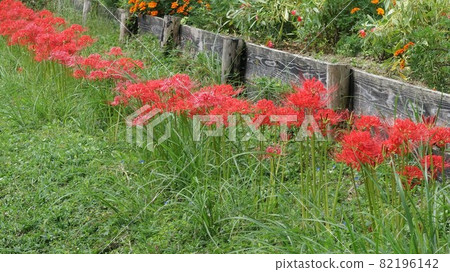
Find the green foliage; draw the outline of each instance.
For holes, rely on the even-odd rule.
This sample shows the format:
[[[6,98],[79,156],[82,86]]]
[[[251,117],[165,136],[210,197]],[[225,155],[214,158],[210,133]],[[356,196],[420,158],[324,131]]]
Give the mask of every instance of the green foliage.
[[[280,41],[285,38],[292,37],[296,26],[299,22],[297,22],[297,16],[292,15],[291,12],[298,9],[302,1],[298,0],[294,1],[290,0],[256,0],[246,1],[240,0],[241,5],[229,11],[228,16],[231,20],[230,24],[240,32],[241,34],[252,37],[265,37],[265,39],[272,39],[275,41]]]
[[[298,38],[302,43],[309,44],[317,51],[322,50],[328,53],[333,53],[337,44],[341,39],[351,35],[357,31],[358,24],[365,19],[367,15],[373,16],[376,14],[374,6],[369,0],[357,0],[353,1],[343,0],[317,0],[313,1],[304,1],[301,7],[302,13],[305,14],[304,22],[297,30]],[[351,12],[353,8],[359,8],[360,10],[352,14]]]
[[[349,36],[344,36],[340,39],[336,45],[336,53],[340,55],[352,57],[358,56],[357,55],[362,52],[363,42],[361,38],[359,36],[355,35],[351,35]]]
[[[371,18],[363,27],[375,30],[367,38],[365,49],[368,54],[382,60],[389,60],[386,62],[392,66],[397,64],[400,58],[404,59],[406,64],[411,69],[397,70],[403,78],[409,76],[423,81],[431,87],[436,88],[442,91],[448,91],[449,65],[449,56],[450,22],[447,16],[450,12],[447,0],[422,0],[412,1],[408,0],[406,1],[398,1],[396,6],[390,6],[392,1],[385,1],[387,13],[384,17],[378,20]],[[393,53],[398,49],[402,47],[409,42],[415,43],[403,56],[393,57]]]
[[[236,7],[240,5],[240,0],[230,0],[226,1],[220,0],[208,0],[212,9],[208,9],[203,6],[193,9],[189,16],[185,17],[183,23],[196,26],[201,26],[201,28],[215,32],[225,33],[229,33],[233,31],[233,27],[230,21],[227,17],[228,12]]]
[[[265,77],[259,77],[261,78],[256,78],[252,80],[252,81],[248,83],[248,94],[251,99],[255,101],[262,99],[266,99],[276,101],[282,100],[284,96],[292,91],[291,86],[282,82],[280,79],[277,79]]]
[[[35,9],[41,9],[46,7],[53,1],[49,0],[22,0],[23,3],[29,7]]]
[[[411,71],[410,77],[420,79],[426,84],[431,87],[441,91],[448,92],[450,84],[450,30],[450,20],[443,18],[441,22],[447,26],[440,28],[440,26],[427,27],[423,27],[411,34],[412,40],[417,41],[414,47],[410,51],[408,60]],[[448,29],[445,33],[443,29]]]

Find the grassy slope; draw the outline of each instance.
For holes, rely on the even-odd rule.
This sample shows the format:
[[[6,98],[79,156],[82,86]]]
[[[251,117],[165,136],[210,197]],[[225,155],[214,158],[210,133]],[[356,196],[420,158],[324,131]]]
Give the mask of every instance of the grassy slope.
[[[0,47],[0,253],[51,252],[159,252],[196,251],[185,244],[192,237],[187,230],[179,208],[160,211],[166,201],[167,181],[153,173],[142,161],[141,154],[126,143],[112,141],[108,133],[109,124],[103,122],[105,112],[112,111],[104,102],[112,97],[109,86],[105,86],[106,92],[98,89],[100,84],[91,84],[70,80],[62,83],[61,89],[55,79],[45,75],[48,69],[56,69],[62,73],[67,72],[56,66],[52,68],[50,64],[34,64],[24,49],[7,47],[5,41],[1,40]],[[162,58],[152,38],[142,38],[159,61],[145,52],[141,52],[136,41],[126,45],[127,51],[132,52],[134,57],[146,59],[152,65],[146,72],[150,78],[168,75],[169,71],[185,70],[196,73],[199,78],[204,78],[201,73],[211,73],[195,67],[196,61],[209,61],[204,55],[200,60]],[[103,51],[116,44],[117,29],[111,27],[111,23],[92,20],[90,34],[98,38],[97,44],[90,51]],[[66,10],[64,17],[71,17],[72,23],[80,19]],[[19,66],[24,71],[18,72]]]

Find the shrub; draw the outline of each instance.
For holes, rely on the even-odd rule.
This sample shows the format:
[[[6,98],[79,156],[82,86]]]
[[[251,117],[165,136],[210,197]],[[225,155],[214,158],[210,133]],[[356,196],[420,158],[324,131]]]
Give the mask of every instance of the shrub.
[[[45,7],[50,3],[53,1],[47,0],[22,0],[23,3],[29,7],[35,9],[41,9]]]
[[[360,27],[365,28],[369,28],[375,30],[366,38],[365,50],[368,54],[381,60],[385,60],[393,67],[392,71],[396,71],[404,78],[412,76],[417,79],[422,80],[431,87],[444,90],[447,81],[450,76],[449,71],[449,31],[450,23],[448,18],[450,11],[447,0],[438,0],[430,1],[426,0],[404,1],[398,1],[394,7],[394,2],[388,0],[384,2],[386,13],[379,21],[369,17],[369,21]],[[403,53],[396,55],[395,52],[401,49],[410,42],[415,44]]]
[[[229,11],[228,16],[230,23],[237,31],[246,36],[257,37],[265,37],[265,39],[271,39],[275,41],[279,41],[285,38],[294,36],[296,26],[299,24],[302,19],[301,15],[299,13],[299,9],[301,1],[297,0],[254,0],[250,1],[241,1],[242,4]]]

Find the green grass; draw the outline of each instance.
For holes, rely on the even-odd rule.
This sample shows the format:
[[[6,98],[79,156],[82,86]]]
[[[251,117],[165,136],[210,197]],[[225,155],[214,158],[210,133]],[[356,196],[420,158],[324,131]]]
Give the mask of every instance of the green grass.
[[[0,253],[375,253],[448,253],[448,184],[420,191],[427,196],[402,194],[402,201],[393,206],[382,205],[376,224],[384,227],[369,231],[370,217],[360,175],[356,176],[359,198],[355,193],[349,169],[328,159],[328,142],[317,146],[318,153],[312,162],[306,146],[290,145],[287,151],[294,156],[260,160],[262,146],[259,142],[239,143],[225,143],[226,138],[210,138],[194,143],[189,131],[190,121],[178,117],[170,139],[153,152],[126,143],[124,118],[132,109],[121,107],[111,107],[106,103],[114,97],[112,82],[90,82],[72,79],[65,68],[55,64],[34,62],[25,49],[6,46],[4,39],[0,42]],[[175,73],[187,73],[203,85],[220,81],[220,67],[212,56],[203,55],[193,58],[175,52],[165,57],[153,37],[143,36],[129,41],[123,47],[129,56],[145,60],[147,68],[139,72],[142,78],[159,78]],[[92,18],[89,22],[90,34],[98,38],[97,44],[85,53],[102,52],[117,44],[117,29],[100,18]],[[388,169],[380,169],[378,185],[392,182]],[[66,9],[63,15],[72,22],[79,22],[80,16]],[[313,189],[314,195],[308,196],[308,185]],[[266,131],[273,141],[275,131]],[[430,217],[420,217],[425,209]],[[255,85],[265,85],[264,78]],[[299,169],[309,169],[299,176]],[[382,192],[388,203],[389,195]],[[311,180],[321,181],[313,186]],[[273,85],[274,90],[284,86]]]

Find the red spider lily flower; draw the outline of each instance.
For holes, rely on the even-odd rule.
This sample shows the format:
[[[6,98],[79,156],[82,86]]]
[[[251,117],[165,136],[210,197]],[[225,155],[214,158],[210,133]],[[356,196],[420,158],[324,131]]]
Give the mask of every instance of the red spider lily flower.
[[[282,151],[280,145],[272,145],[267,147],[265,153],[266,151],[266,156],[264,157],[268,158],[279,155],[283,154],[282,153]]]
[[[121,104],[127,105],[128,104],[128,100],[125,98],[121,96],[116,96],[113,101],[109,103],[112,106],[117,106]]]
[[[343,119],[342,120],[342,115],[331,109],[320,109],[314,114],[314,118],[321,128],[325,128],[328,124],[334,126],[341,122]]]
[[[85,71],[80,69],[78,69],[73,72],[73,77],[78,79],[87,77],[87,75]]]
[[[409,189],[413,189],[415,186],[420,185],[423,180],[424,180],[424,176],[422,170],[417,166],[405,166],[403,170],[398,173],[402,176],[405,177],[408,185]],[[404,187],[406,187],[406,184],[404,184]]]
[[[337,112],[331,109],[320,109],[314,114],[314,118],[319,127],[322,132],[322,135],[333,135],[336,130],[338,124],[342,122],[344,120],[343,118],[343,114]],[[313,128],[309,126],[310,133],[314,133]]]
[[[221,104],[211,109],[210,112],[211,115],[220,115],[222,116],[224,121],[224,125],[227,126],[229,125],[228,121],[228,117],[234,114],[247,114],[250,112],[250,108],[251,108],[250,104],[248,101],[242,100],[235,98],[229,97],[223,100],[222,100]]]
[[[374,167],[382,163],[384,159],[382,150],[382,146],[381,141],[371,136],[370,132],[366,131],[353,131],[348,134],[344,136],[341,142],[342,148],[341,152],[336,155],[336,161],[343,162],[353,168],[360,170],[363,165]]]
[[[445,148],[449,143],[450,145],[450,128],[446,127],[435,127],[430,129],[429,133],[430,137],[429,143],[430,145],[434,145],[440,148]]]
[[[107,55],[114,56],[122,56],[123,54],[122,49],[119,47],[112,47],[108,53],[107,54]]]
[[[450,167],[450,163],[445,162],[443,156],[435,155],[427,155],[422,158],[420,162],[421,162],[421,164],[427,171],[434,180],[436,178],[438,173],[440,173],[445,169]]]
[[[364,131],[371,131],[372,127],[374,129],[379,129],[382,125],[381,121],[378,117],[374,116],[361,115],[361,116],[356,117],[354,121],[354,126],[357,130]]]
[[[290,107],[278,107],[275,112],[270,116],[274,116],[276,115],[278,120],[271,123],[273,124],[271,125],[278,126],[282,124],[286,124],[289,127],[295,126],[298,127],[302,124],[305,117],[305,113],[302,111],[298,111]],[[294,117],[295,121],[291,121]]]
[[[404,155],[412,151],[418,144],[427,139],[428,131],[425,125],[421,123],[417,124],[412,121],[408,119],[397,119],[394,124],[389,130],[389,138],[384,143],[387,153],[390,153]]]
[[[263,99],[258,101],[253,105],[252,110],[254,114],[253,123],[257,120],[261,120],[261,122],[256,128],[263,125],[272,125],[271,121],[270,120],[270,116],[276,113],[277,112],[277,108],[273,101],[271,100]]]
[[[429,128],[434,127],[436,123],[437,119],[437,116],[435,115],[430,116],[426,116],[422,115],[422,122]]]
[[[292,87],[296,92],[287,96],[287,100],[288,104],[298,110],[303,110],[307,109],[312,113],[316,110],[326,107],[329,99],[329,96],[332,91],[326,89],[323,83],[314,78],[304,81],[301,87],[294,85]]]

